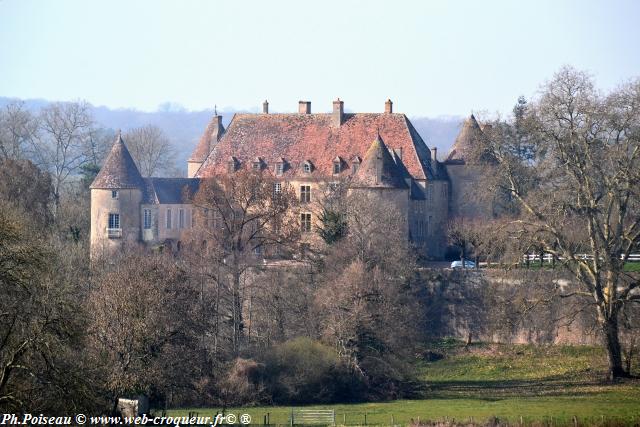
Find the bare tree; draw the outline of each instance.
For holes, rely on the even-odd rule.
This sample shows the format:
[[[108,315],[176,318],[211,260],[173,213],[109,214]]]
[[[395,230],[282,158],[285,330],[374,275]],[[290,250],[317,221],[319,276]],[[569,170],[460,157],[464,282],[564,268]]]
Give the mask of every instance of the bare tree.
[[[215,267],[210,273],[209,278],[231,296],[231,301],[228,307],[229,320],[233,327],[230,346],[233,355],[237,355],[244,335],[243,306],[245,289],[243,275],[262,264],[263,255],[271,256],[289,251],[299,238],[300,228],[295,211],[297,199],[292,188],[284,182],[276,189],[276,180],[265,171],[241,170],[234,173],[203,180],[193,202],[195,209],[194,217],[196,224],[191,242],[193,247],[204,248],[211,256],[210,260]]]
[[[155,176],[159,174],[175,174],[174,151],[169,140],[160,128],[154,125],[148,125],[132,129],[126,133],[125,138],[129,150],[142,176],[146,177]]]
[[[72,103],[53,103],[42,109],[40,115],[40,132],[35,151],[36,161],[42,167],[50,171],[53,179],[54,215],[60,204],[60,198],[62,187],[67,178],[79,171],[80,167],[88,161],[88,149],[90,136],[94,126],[89,104],[82,102],[74,102]]]
[[[96,364],[105,368],[105,384],[114,406],[118,398],[130,393],[148,393],[153,390],[165,394],[173,388],[183,387],[194,378],[184,372],[192,372],[195,346],[199,327],[193,309],[197,303],[197,292],[188,282],[184,273],[177,265],[171,254],[125,253],[112,265],[106,264],[96,269],[94,283],[88,299],[89,310],[91,318],[89,326],[90,347]]]
[[[576,295],[590,296],[593,303],[609,358],[609,374],[611,378],[628,375],[622,364],[619,325],[621,311],[626,305],[640,302],[638,275],[625,273],[624,266],[631,252],[638,249],[640,237],[640,80],[633,81],[604,96],[596,90],[590,76],[565,66],[543,87],[539,98],[523,116],[510,122],[499,122],[494,124],[489,146],[492,156],[498,163],[485,187],[494,192],[506,192],[515,208],[509,217],[511,235],[523,251],[534,250],[551,254],[567,268],[580,285],[580,289],[569,293],[560,293],[561,298]],[[529,143],[531,149],[522,150],[522,141]]]
[[[38,118],[25,108],[23,102],[12,102],[0,110],[0,156],[4,159],[25,159],[29,158],[29,153],[38,130]]]

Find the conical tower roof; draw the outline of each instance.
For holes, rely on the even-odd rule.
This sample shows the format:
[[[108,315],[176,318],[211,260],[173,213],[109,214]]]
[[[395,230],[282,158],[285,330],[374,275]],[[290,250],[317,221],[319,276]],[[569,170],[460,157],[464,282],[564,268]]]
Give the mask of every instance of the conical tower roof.
[[[95,189],[109,189],[144,188],[144,181],[119,132],[116,140],[103,166],[91,185],[90,188]]]
[[[465,120],[461,129],[446,159],[448,161],[456,160],[461,161],[468,160],[471,156],[473,150],[477,149],[484,135],[476,119],[472,113],[469,118]]]
[[[224,132],[225,128],[222,124],[222,117],[216,113],[213,117],[188,160],[190,162],[203,162],[208,158],[209,154]]]
[[[353,179],[354,187],[369,187],[406,189],[408,187],[403,178],[402,170],[399,168],[379,134],[373,142],[365,155],[361,165]]]

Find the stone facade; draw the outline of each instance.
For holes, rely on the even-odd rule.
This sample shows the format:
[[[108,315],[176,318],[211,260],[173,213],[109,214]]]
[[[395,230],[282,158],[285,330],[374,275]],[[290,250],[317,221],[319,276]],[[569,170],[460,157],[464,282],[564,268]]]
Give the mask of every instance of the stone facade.
[[[170,243],[176,247],[193,224],[194,213],[189,197],[197,191],[200,180],[234,172],[241,169],[258,167],[291,186],[300,194],[305,186],[310,187],[312,200],[323,197],[328,186],[338,182],[346,184],[351,192],[361,192],[394,205],[406,221],[406,236],[425,258],[440,259],[445,254],[447,222],[455,215],[475,215],[474,207],[462,209],[465,189],[473,182],[473,173],[468,173],[463,154],[468,144],[473,144],[475,132],[481,132],[473,116],[466,122],[448,158],[443,162],[437,161],[435,148],[431,151],[405,115],[394,113],[391,99],[385,102],[384,113],[344,113],[344,101],[334,100],[331,113],[311,113],[311,102],[300,100],[297,114],[269,114],[266,100],[261,114],[236,114],[226,130],[222,124],[222,117],[216,114],[210,122],[188,161],[188,178],[142,178],[122,139],[119,135],[102,169],[91,186],[91,247],[93,256],[101,255],[127,244],[157,245]],[[309,209],[315,223],[318,215],[309,203]]]

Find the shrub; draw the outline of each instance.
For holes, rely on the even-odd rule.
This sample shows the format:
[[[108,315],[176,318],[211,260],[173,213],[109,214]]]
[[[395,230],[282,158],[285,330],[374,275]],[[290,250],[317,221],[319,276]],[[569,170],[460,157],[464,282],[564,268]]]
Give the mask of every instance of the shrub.
[[[264,375],[265,383],[273,401],[280,404],[323,403],[352,400],[359,395],[360,383],[340,360],[338,354],[331,348],[308,338],[297,338],[275,347],[264,357],[265,367]]]

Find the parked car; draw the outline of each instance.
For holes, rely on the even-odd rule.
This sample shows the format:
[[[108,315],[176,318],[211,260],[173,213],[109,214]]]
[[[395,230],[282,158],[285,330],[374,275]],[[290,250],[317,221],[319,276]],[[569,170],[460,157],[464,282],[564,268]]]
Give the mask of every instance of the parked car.
[[[458,260],[451,263],[451,269],[463,268],[463,266],[462,261]],[[465,268],[471,269],[476,267],[476,265],[473,261],[467,260],[465,260],[464,263]]]

